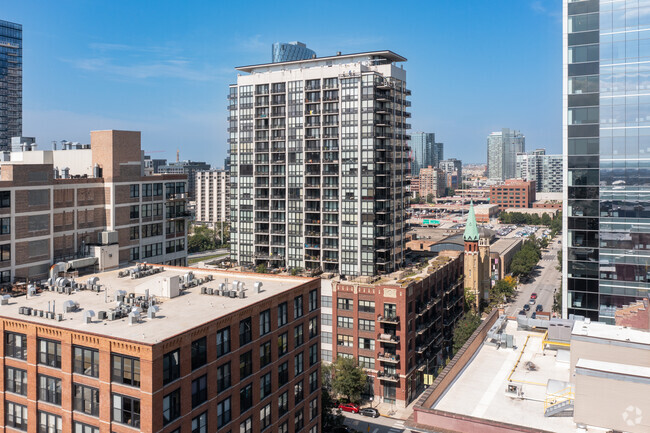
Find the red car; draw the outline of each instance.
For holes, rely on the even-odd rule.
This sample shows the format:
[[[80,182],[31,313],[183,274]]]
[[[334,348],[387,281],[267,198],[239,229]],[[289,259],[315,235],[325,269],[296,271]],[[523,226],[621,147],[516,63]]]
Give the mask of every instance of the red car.
[[[359,413],[360,408],[359,405],[351,403],[342,403],[338,405],[338,408],[342,410],[343,411],[354,413]]]
[[[537,293],[532,293],[530,298],[533,299],[537,299]]]

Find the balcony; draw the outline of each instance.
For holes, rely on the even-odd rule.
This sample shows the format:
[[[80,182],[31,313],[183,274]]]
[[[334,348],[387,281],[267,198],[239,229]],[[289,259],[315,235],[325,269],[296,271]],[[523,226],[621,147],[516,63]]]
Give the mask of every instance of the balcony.
[[[399,318],[400,317],[395,314],[388,314],[384,315],[379,315],[377,319],[380,323],[397,324],[399,323]]]
[[[399,375],[397,374],[390,373],[379,371],[377,374],[378,378],[382,381],[386,381],[395,383],[399,383],[400,379]]]
[[[399,354],[384,353],[380,353],[377,355],[377,359],[381,362],[396,364],[398,364],[400,360],[400,358]]]
[[[399,337],[394,335],[388,334],[378,334],[377,339],[380,343],[391,344],[395,344],[395,345],[399,344]]]

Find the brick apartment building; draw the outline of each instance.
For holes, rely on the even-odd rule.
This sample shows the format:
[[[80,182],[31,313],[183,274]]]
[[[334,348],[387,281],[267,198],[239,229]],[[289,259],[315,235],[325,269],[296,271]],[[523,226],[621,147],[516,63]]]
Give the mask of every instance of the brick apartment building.
[[[324,305],[331,302],[332,315],[323,312],[323,328],[322,333],[324,354],[329,350],[325,343],[331,342],[331,360],[339,356],[356,358],[361,366],[365,368],[372,382],[367,392],[377,401],[392,403],[403,407],[409,404],[424,387],[424,374],[432,374],[444,360],[452,340],[453,326],[463,313],[463,254],[456,251],[442,251],[438,257],[427,260],[414,268],[391,274],[371,283],[337,280],[331,281],[331,298],[327,299],[327,287],[323,287]],[[332,332],[327,332],[326,324],[331,325]]]
[[[5,153],[0,164],[0,284],[45,278],[52,263],[66,262],[68,268],[104,269],[140,260],[155,263],[182,265],[186,262],[187,250],[185,189],[187,180],[185,175],[160,175],[144,176],[139,132],[125,131],[92,131],[90,145],[65,142],[60,150],[37,151],[30,139],[15,152]]]
[[[510,208],[531,208],[536,199],[536,190],[535,181],[526,181],[519,179],[507,179],[504,184],[490,187],[490,203],[498,205],[501,211]]]
[[[0,416],[7,431],[103,433],[161,432],[166,433],[192,432],[199,433],[216,432],[319,433],[320,406],[319,303],[319,280],[308,278],[208,271],[168,266],[161,273],[151,271],[161,267],[154,264],[137,277],[118,277],[118,270],[98,274],[99,291],[78,289],[66,296],[67,284],[26,297],[16,297],[0,307],[0,317],[4,344],[0,346],[1,378],[6,390],[1,395]],[[229,291],[220,295],[222,283]],[[69,313],[67,301],[75,303]]]
[[[430,167],[420,169],[419,176],[419,192],[420,196],[426,198],[430,194],[432,194],[434,198],[443,197],[447,186],[447,176],[444,170],[428,166]]]

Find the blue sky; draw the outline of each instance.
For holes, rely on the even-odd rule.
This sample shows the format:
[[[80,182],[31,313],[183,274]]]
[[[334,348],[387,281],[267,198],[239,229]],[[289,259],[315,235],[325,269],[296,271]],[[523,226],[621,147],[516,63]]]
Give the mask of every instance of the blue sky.
[[[226,154],[226,96],[229,84],[237,81],[234,66],[270,62],[272,42],[300,40],[321,55],[388,49],[406,57],[408,87],[412,90],[412,131],[434,132],[445,145],[445,157],[456,157],[466,162],[485,162],[487,133],[507,127],[521,130],[526,135],[527,149],[545,147],[551,153],[561,153],[562,70],[561,65],[561,2],[553,0],[455,0],[345,2],[205,1],[80,0],[38,1],[3,1],[0,18],[23,24],[23,85],[24,135],[37,137],[38,142],[48,147],[51,140],[89,141],[90,129],[127,129],[143,131],[143,148],[156,157],[174,158],[178,148],[182,159],[205,160],[220,167]]]

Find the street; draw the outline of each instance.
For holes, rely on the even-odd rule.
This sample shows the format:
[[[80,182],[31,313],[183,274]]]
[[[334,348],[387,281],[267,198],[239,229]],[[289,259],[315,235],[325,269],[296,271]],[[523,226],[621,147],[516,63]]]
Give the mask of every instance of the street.
[[[560,290],[561,280],[561,274],[557,269],[557,255],[561,248],[559,242],[560,236],[549,245],[547,252],[542,251],[542,257],[538,264],[538,269],[535,270],[531,276],[532,280],[528,283],[519,285],[514,299],[510,306],[506,308],[506,315],[511,316],[515,316],[530,299],[531,293],[537,293],[538,296],[535,304],[531,305],[531,309],[527,314],[529,317],[534,312],[537,305],[542,304],[544,312],[552,312],[554,290]]]
[[[405,431],[404,422],[406,421],[382,416],[376,418],[372,418],[356,414],[348,413],[344,413],[345,419],[344,423],[345,425],[363,433],[399,433]]]

